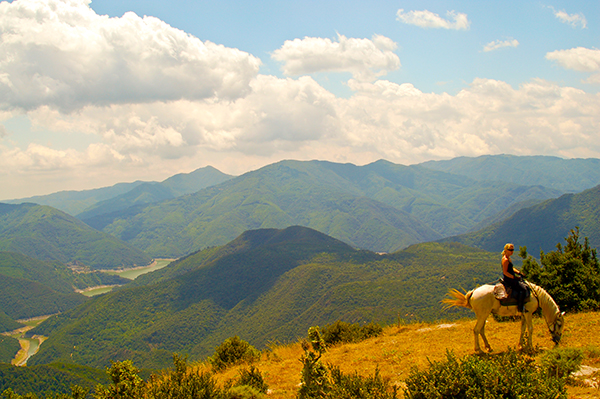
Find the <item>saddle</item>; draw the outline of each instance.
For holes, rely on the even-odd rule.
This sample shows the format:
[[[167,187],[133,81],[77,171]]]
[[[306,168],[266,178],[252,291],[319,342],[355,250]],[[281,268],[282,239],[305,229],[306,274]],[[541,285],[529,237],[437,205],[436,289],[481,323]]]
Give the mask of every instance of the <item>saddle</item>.
[[[499,300],[502,306],[516,306],[518,303],[517,299],[513,297],[511,287],[506,287],[503,283],[501,278],[495,286],[493,292],[495,298]],[[531,291],[529,287],[530,286],[526,286],[526,294],[524,302],[525,303],[529,302],[531,298]]]

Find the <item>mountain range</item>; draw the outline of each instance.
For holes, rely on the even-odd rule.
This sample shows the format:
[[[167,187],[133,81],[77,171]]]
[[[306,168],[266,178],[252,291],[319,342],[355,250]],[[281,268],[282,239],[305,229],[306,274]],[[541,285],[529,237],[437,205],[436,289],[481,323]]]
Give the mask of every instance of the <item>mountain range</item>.
[[[188,353],[195,360],[212,353],[215,346],[230,336],[239,335],[262,348],[271,340],[291,340],[306,332],[307,326],[330,323],[336,320],[395,322],[399,318],[427,320],[465,316],[443,313],[438,303],[449,287],[469,287],[498,278],[498,254],[505,242],[527,247],[530,254],[552,250],[576,225],[594,248],[600,244],[600,180],[596,160],[563,160],[546,157],[497,156],[451,160],[406,166],[380,161],[363,166],[317,161],[282,161],[236,177],[215,173],[215,183],[194,187],[187,175],[166,184],[137,182],[124,191],[122,185],[104,189],[104,197],[97,196],[75,217],[49,206],[30,204],[0,204],[0,257],[0,325],[14,327],[19,310],[59,313],[33,331],[50,337],[29,364],[59,361],[106,367],[110,360],[132,359],[140,366],[153,368],[169,366],[173,352]],[[180,258],[164,269],[145,275],[113,292],[89,300],[72,292],[76,287],[96,284],[108,277],[93,273],[67,275],[77,265],[83,270],[112,269],[149,263],[152,257]],[[33,293],[22,306],[14,304],[23,292]],[[213,168],[202,168],[196,177],[214,173]],[[173,194],[176,180],[183,195]],[[554,174],[556,185],[548,188]]]
[[[92,269],[113,269],[146,265],[151,262],[152,258],[140,250],[132,247],[113,236],[96,230],[79,220],[50,206],[42,206],[29,203],[21,204],[6,204],[0,203],[0,251],[18,252],[30,257],[42,260],[54,260],[75,265],[80,263]]]
[[[161,182],[148,182],[138,181],[130,183],[119,183],[112,186],[89,190],[73,191],[63,191],[47,195],[1,201],[5,203],[18,204],[27,202],[51,206],[73,216],[81,214],[85,217],[90,217],[103,212],[116,210],[135,205],[148,203],[176,197],[195,192],[203,188],[217,184],[233,177],[223,173],[212,167],[208,166],[189,173],[182,173],[174,175]]]
[[[421,244],[393,254],[381,255],[369,251],[357,250],[344,243],[309,228],[294,226],[284,229],[262,229],[245,232],[227,245],[198,252],[173,263],[160,271],[148,274],[142,286],[121,289],[95,298],[74,309],[51,318],[31,332],[50,337],[28,364],[43,364],[60,361],[105,368],[110,360],[131,359],[141,367],[157,368],[169,366],[173,352],[189,354],[191,359],[200,359],[212,353],[215,347],[226,338],[237,335],[262,348],[271,341],[291,341],[304,334],[309,326],[329,323],[339,319],[355,322],[376,321],[390,324],[399,318],[432,320],[453,315],[442,311],[439,302],[449,287],[464,286],[495,280],[498,274],[497,255],[453,243],[443,244],[431,243]],[[464,313],[456,313],[453,317],[464,317]]]
[[[393,252],[415,243],[435,240],[467,232],[479,222],[515,204],[532,200],[539,201],[559,196],[562,192],[538,186],[517,186],[503,182],[479,181],[443,172],[434,171],[418,166],[404,166],[382,161],[363,166],[316,161],[282,161],[186,196],[109,213],[84,220],[90,226],[121,239],[153,256],[179,257],[198,249],[227,243],[245,230],[263,228],[283,228],[293,225],[300,225],[312,228],[359,248],[382,252]]]

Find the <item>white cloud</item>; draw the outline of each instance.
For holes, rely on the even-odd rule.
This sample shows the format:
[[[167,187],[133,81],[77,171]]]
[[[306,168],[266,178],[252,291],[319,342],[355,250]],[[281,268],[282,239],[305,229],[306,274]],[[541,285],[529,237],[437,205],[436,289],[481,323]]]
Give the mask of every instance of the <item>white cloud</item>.
[[[553,11],[554,15],[562,22],[570,25],[575,28],[579,26],[584,30],[587,26],[587,21],[585,17],[582,13],[573,14],[569,14],[563,10],[558,11],[550,6]]]
[[[260,61],[247,53],[208,42],[204,42],[153,17],[141,18],[130,12],[117,19],[97,15],[89,6],[90,0],[20,0],[0,3],[0,53],[5,55],[0,66],[0,109],[21,109],[30,110],[43,105],[73,110],[89,104],[136,103],[160,100],[219,98],[234,99],[249,93],[249,82],[258,72]]]
[[[546,55],[546,59],[555,61],[564,68],[584,72],[595,72],[589,78],[584,80],[585,83],[596,84],[600,83],[600,50],[596,49],[590,49],[582,47],[579,47],[566,50],[559,50],[547,53]]]
[[[589,72],[600,71],[600,50],[596,49],[590,49],[582,47],[579,47],[566,50],[559,50],[547,53],[546,56],[547,59],[557,61],[562,66],[567,69],[571,69],[579,71]]]
[[[457,12],[453,10],[446,12],[448,19],[444,19],[437,14],[427,10],[419,11],[410,11],[406,12],[402,9],[397,10],[397,20],[404,23],[418,26],[424,28],[438,28],[458,30],[468,30],[470,27],[470,22],[466,14]]]
[[[508,47],[516,47],[520,44],[519,43],[516,39],[510,39],[502,41],[500,40],[493,41],[485,45],[483,49],[484,52],[488,52],[496,50],[501,48]]]
[[[286,41],[281,48],[273,52],[272,58],[283,63],[282,71],[287,75],[300,75],[318,72],[350,72],[356,79],[365,80],[372,80],[400,67],[400,61],[397,55],[392,52],[398,47],[391,39],[377,34],[370,39],[347,38],[339,33],[336,41],[326,38],[304,37],[306,38]]]

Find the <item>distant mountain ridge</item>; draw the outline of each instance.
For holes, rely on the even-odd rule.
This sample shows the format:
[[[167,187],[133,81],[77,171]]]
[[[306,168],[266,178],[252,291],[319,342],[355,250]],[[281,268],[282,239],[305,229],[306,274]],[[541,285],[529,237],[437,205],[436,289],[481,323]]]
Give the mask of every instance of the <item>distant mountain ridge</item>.
[[[594,158],[583,159],[579,158],[571,159],[565,159],[548,156],[486,155],[478,157],[459,157],[449,160],[424,162],[419,165],[432,169],[461,175],[478,180],[484,180],[503,181],[525,186],[538,185],[559,190],[565,192],[577,193],[600,184],[600,159]]]
[[[545,201],[537,205],[522,209],[506,219],[475,232],[444,239],[445,242],[457,242],[491,251],[501,251],[506,242],[512,242],[516,247],[527,246],[528,253],[538,258],[540,250],[547,252],[554,250],[557,243],[563,244],[571,229],[579,226],[581,239],[588,237],[590,246],[594,248],[600,248],[600,185],[576,194],[565,194],[558,198]]]
[[[125,288],[92,299],[77,308],[51,318],[31,332],[50,337],[28,364],[32,365],[60,361],[104,368],[111,361],[130,359],[139,367],[166,367],[170,365],[173,352],[189,354],[191,359],[200,359],[212,353],[217,345],[230,336],[237,335],[261,348],[272,340],[289,341],[304,335],[309,326],[331,323],[338,319],[351,322],[374,321],[390,323],[397,321],[398,316],[432,320],[441,317],[439,302],[449,287],[470,285],[475,281],[484,282],[495,279],[498,273],[497,255],[456,244],[420,244],[395,254],[383,255],[357,250],[340,241],[308,228],[294,226],[284,229],[262,229],[245,232],[227,245],[198,252],[171,264],[158,272],[146,275],[146,285],[133,288]],[[172,268],[174,273],[164,272]]]
[[[49,206],[43,206],[32,204],[24,204],[16,205],[0,203],[0,251],[17,252],[41,260],[56,260],[65,264],[80,262],[93,269],[112,269],[146,265],[150,263],[152,258],[143,252],[108,234],[95,230],[79,220],[67,214]]]
[[[375,251],[392,252],[415,243],[435,240],[467,231],[478,222],[516,203],[534,199],[539,201],[560,195],[559,191],[536,187],[517,186],[500,182],[481,182],[456,175],[431,170],[418,166],[409,167],[382,161],[363,166],[317,161],[282,161],[186,196],[90,218],[83,220],[95,228],[114,235],[154,256],[181,256],[202,248],[224,244],[246,230],[261,228],[284,228],[295,224],[310,227],[357,247]]]
[[[131,183],[118,183],[113,186],[81,191],[63,191],[47,195],[1,201],[0,202],[13,204],[32,203],[51,206],[73,216],[81,214],[86,218],[102,213],[123,209],[130,206],[154,202],[195,192],[203,188],[223,182],[233,177],[219,171],[211,166],[207,166],[188,173],[182,173],[172,176],[161,182],[148,182],[138,181]]]

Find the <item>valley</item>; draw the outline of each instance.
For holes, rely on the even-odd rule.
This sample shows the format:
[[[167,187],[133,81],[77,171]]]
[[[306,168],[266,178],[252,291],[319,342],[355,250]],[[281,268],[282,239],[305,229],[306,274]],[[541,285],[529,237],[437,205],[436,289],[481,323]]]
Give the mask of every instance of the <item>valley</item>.
[[[14,341],[0,343],[0,355],[30,372],[55,364],[103,370],[113,361],[130,360],[145,371],[169,368],[174,353],[185,354],[191,362],[201,363],[227,338],[238,335],[263,352],[275,342],[291,346],[311,326],[328,324],[340,320],[356,323],[374,322],[385,326],[433,323],[450,327],[474,316],[462,309],[443,310],[440,301],[451,287],[471,287],[497,281],[499,274],[499,252],[507,240],[526,247],[530,256],[553,249],[576,227],[594,249],[600,242],[600,177],[594,167],[598,163],[579,160],[575,169],[559,161],[556,173],[551,167],[557,160],[543,158],[539,169],[532,166],[538,159],[509,158],[516,169],[521,161],[543,182],[558,178],[552,188],[534,185],[521,173],[519,182],[481,180],[485,173],[471,173],[476,159],[447,164],[400,166],[383,160],[364,166],[316,161],[282,161],[237,177],[221,175],[212,170],[199,171],[192,179],[201,179],[205,171],[217,177],[214,183],[187,187],[183,178],[177,185],[135,184],[128,190],[108,190],[92,204],[86,193],[87,210],[72,192],[78,214],[74,216],[47,205],[27,203],[0,204],[0,330]],[[395,358],[397,350],[387,346],[382,357]],[[500,156],[480,164],[485,167],[506,159]],[[522,260],[515,255],[514,264],[520,268]],[[502,174],[488,172],[499,179]]]
[[[161,269],[177,259],[155,259],[150,265],[131,268],[120,270],[105,270],[101,271],[109,274],[116,275],[130,280],[134,280],[141,275]],[[85,288],[77,291],[88,297],[91,297],[109,292],[116,286],[114,285],[102,285]]]

